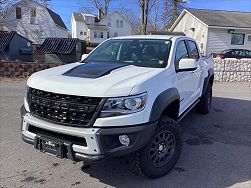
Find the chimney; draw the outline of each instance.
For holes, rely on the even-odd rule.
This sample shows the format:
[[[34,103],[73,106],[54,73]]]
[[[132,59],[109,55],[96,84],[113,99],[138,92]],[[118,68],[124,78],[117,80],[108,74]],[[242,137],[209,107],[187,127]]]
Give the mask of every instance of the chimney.
[[[101,20],[101,17],[102,11],[99,7],[98,12],[98,19]]]

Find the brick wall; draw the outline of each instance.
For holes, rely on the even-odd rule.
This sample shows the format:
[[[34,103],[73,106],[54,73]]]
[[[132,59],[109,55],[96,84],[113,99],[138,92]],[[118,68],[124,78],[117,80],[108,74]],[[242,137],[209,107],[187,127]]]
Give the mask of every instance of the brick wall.
[[[215,81],[224,82],[251,82],[251,59],[244,59],[240,60],[232,59],[214,59]],[[31,75],[32,73],[57,66],[61,65],[63,64],[53,64],[43,63],[35,62],[37,63],[15,62],[0,62],[0,77],[27,77]]]
[[[35,72],[46,69],[51,68],[57,66],[59,66],[59,64],[53,64],[34,62],[0,62],[0,77],[27,77],[34,73]]]
[[[235,59],[222,59],[224,60],[218,59],[214,59],[215,80],[215,81],[224,82],[251,82],[251,59],[243,59],[239,60]]]

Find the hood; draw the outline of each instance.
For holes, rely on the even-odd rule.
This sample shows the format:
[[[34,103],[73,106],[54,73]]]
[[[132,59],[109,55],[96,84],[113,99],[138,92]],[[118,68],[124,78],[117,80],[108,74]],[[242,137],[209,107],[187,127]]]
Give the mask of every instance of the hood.
[[[73,63],[41,71],[34,74],[28,79],[27,84],[30,87],[50,92],[72,95],[86,96],[101,97],[111,97],[126,96],[130,95],[131,90],[139,83],[141,83],[146,80],[162,71],[162,68],[157,68],[139,67],[131,65],[118,64],[108,63],[85,63],[87,64],[79,63]]]

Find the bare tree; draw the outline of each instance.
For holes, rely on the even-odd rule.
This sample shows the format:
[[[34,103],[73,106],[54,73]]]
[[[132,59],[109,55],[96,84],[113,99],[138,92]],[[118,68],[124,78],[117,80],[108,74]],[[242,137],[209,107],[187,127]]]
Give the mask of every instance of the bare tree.
[[[104,16],[108,15],[109,10],[111,2],[111,0],[86,0],[85,3],[88,4],[88,3],[92,5],[95,9],[100,9],[101,11],[101,15]],[[84,7],[83,7],[84,11],[86,8]],[[90,9],[90,7],[88,7],[89,11]]]
[[[82,4],[80,4],[81,8],[80,9],[81,12],[85,13],[89,13],[90,14],[94,12],[95,8],[94,7],[86,6]]]
[[[175,21],[178,17],[180,13],[184,8],[186,4],[189,1],[185,0],[171,0],[170,10],[171,14],[170,20],[169,22],[169,26],[171,26]]]
[[[167,31],[175,21],[179,15],[180,13],[184,8],[186,6],[187,0],[159,0],[160,8],[160,10],[155,12],[158,12],[158,15],[154,15],[161,18],[158,24],[159,24],[159,27],[161,27],[163,31]]]
[[[146,33],[147,35],[147,30],[148,22],[150,11],[153,7],[156,1],[157,0],[138,0],[138,2],[137,2],[140,8],[141,16],[140,15],[141,23],[141,34],[145,35]]]
[[[152,3],[152,9],[149,14],[149,26],[146,28],[148,28],[152,31],[156,31],[159,30],[160,26],[161,16],[160,11],[161,7],[160,5],[162,4],[162,0],[154,0]]]
[[[163,0],[163,5],[162,9],[163,8],[161,12],[162,12],[162,18],[163,24],[162,22],[163,27],[162,27],[164,31],[168,29],[169,16],[168,1],[170,0]]]

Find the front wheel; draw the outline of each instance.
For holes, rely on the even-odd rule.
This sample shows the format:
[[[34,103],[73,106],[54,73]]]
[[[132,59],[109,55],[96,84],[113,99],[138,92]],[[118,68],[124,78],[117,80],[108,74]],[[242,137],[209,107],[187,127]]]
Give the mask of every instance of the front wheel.
[[[150,178],[157,178],[162,176],[166,174],[173,168],[180,156],[182,148],[182,138],[180,128],[177,122],[167,117],[162,116],[159,121],[157,130],[154,136],[150,142],[146,146],[140,150],[130,154],[129,158],[129,162],[134,171],[138,174],[143,174]]]

